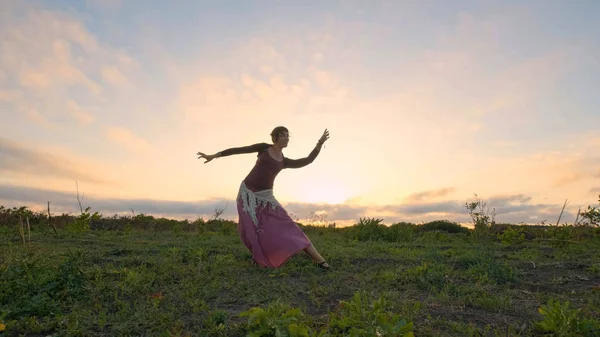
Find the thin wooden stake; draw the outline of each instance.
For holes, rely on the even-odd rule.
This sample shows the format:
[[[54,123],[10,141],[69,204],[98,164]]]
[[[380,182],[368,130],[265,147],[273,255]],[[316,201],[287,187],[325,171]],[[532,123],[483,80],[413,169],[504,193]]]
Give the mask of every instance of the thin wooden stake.
[[[30,224],[29,219],[27,216],[26,219],[28,230],[28,243],[29,249],[31,244],[31,239]]]
[[[55,233],[55,234],[59,235],[58,234],[57,230],[54,224],[52,224],[51,220],[50,205],[50,201],[48,201],[48,225],[52,227]]]
[[[581,213],[581,207],[579,207],[576,219],[575,220],[573,225],[575,226],[578,225],[578,221]]]
[[[24,228],[24,227],[21,215],[20,217],[19,215],[19,232],[21,236],[23,244],[25,245]]]
[[[568,199],[566,199],[564,204],[563,205],[561,212],[557,220],[556,225],[554,228],[553,234],[556,235],[556,233],[557,233],[560,220],[561,219],[565,208],[567,203]]]

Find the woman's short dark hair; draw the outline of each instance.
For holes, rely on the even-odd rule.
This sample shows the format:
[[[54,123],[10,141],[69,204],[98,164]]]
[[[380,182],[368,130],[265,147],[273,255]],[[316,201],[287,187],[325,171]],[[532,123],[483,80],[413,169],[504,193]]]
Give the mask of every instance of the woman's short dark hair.
[[[289,133],[288,129],[286,127],[282,126],[278,126],[274,128],[270,135],[273,142],[276,142],[278,139],[281,133],[285,132]]]

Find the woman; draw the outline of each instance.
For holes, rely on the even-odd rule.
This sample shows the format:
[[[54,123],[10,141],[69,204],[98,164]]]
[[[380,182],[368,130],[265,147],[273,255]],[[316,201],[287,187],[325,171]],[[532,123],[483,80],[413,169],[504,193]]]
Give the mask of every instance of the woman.
[[[309,239],[289,216],[282,206],[274,197],[273,192],[274,179],[283,168],[300,168],[312,163],[319,153],[323,144],[329,137],[329,131],[325,130],[315,147],[306,158],[298,159],[290,159],[284,156],[282,152],[283,148],[287,147],[289,140],[289,132],[287,128],[279,126],[272,131],[271,136],[273,144],[259,143],[247,146],[227,149],[212,155],[207,155],[201,152],[197,153],[198,159],[205,158],[207,163],[214,159],[237,154],[258,153],[258,158],[253,168],[240,185],[237,201],[237,206],[239,217],[238,232],[242,241],[251,252],[255,262],[264,267],[278,268],[300,250],[304,250],[320,268],[331,269],[326,261],[316,250]]]

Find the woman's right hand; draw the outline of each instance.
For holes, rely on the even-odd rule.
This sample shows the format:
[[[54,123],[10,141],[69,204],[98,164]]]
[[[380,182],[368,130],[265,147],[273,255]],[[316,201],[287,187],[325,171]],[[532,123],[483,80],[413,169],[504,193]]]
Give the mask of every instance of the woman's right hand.
[[[199,159],[204,158],[207,160],[203,163],[207,163],[213,160],[213,159],[217,158],[217,155],[207,155],[201,152],[197,152],[198,158]]]
[[[323,134],[319,140],[318,139],[318,144],[323,145],[329,138],[329,132],[326,128]]]

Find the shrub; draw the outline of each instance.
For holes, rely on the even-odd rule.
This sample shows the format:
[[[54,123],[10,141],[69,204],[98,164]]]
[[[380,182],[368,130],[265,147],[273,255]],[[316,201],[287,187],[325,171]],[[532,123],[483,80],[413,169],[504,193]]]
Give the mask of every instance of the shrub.
[[[508,228],[498,235],[498,237],[503,244],[510,245],[517,245],[523,243],[525,240],[525,235],[522,229],[518,228]]]
[[[389,242],[403,242],[410,241],[414,236],[417,228],[418,227],[414,224],[403,222],[399,222],[401,223],[396,223],[389,226],[386,230],[385,240]]]
[[[369,218],[371,219],[364,218],[360,218],[359,222],[354,226],[352,228],[352,238],[359,241],[367,241],[382,240],[386,235],[386,226],[380,222],[384,221],[381,219]]]
[[[596,336],[600,335],[600,321],[584,317],[580,313],[580,309],[575,309],[570,307],[570,302],[560,302],[556,300],[551,300],[545,305],[541,306],[538,310],[543,317],[542,321],[536,322],[536,327],[546,332],[551,332],[555,336]]]
[[[470,232],[468,228],[464,227],[457,223],[446,220],[438,220],[429,222],[419,226],[419,231],[441,231],[449,233],[468,233]]]

